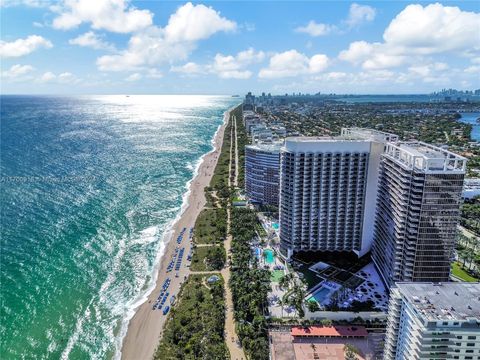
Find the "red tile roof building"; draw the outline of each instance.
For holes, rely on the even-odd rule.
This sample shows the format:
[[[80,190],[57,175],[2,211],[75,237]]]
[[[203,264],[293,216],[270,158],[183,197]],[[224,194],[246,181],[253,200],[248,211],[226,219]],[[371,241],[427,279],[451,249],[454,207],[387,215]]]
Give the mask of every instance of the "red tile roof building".
[[[332,326],[328,327],[324,326],[316,326],[302,327],[299,326],[291,328],[291,335],[294,337],[327,337],[332,338],[336,337],[349,338],[366,338],[368,335],[368,333],[364,326]]]

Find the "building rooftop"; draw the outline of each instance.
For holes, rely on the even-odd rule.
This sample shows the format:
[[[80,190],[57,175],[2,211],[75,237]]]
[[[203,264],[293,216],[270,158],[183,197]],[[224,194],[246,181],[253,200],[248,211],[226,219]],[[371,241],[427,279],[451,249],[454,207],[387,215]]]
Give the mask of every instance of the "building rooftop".
[[[307,143],[330,142],[368,142],[371,140],[357,137],[356,138],[352,137],[336,136],[297,136],[295,137],[286,137],[286,141],[293,143]]]
[[[411,305],[415,307],[425,320],[429,321],[446,320],[465,320],[476,319],[480,322],[480,283],[460,283],[456,282],[440,283],[400,283],[395,284],[399,291],[408,301]]]
[[[250,145],[246,145],[245,148],[250,148],[248,149],[263,151],[279,153],[281,148],[284,144],[284,142],[283,141],[265,142],[260,141],[258,142]]]
[[[409,169],[415,169],[427,172],[465,172],[466,168],[466,158],[436,146],[417,141],[411,142],[387,143],[386,147],[385,154]]]
[[[370,139],[382,142],[394,142],[398,141],[398,135],[391,133],[384,132],[372,129],[364,128],[360,128],[355,127],[351,128],[342,128],[341,133],[341,137],[346,137],[361,138]]]

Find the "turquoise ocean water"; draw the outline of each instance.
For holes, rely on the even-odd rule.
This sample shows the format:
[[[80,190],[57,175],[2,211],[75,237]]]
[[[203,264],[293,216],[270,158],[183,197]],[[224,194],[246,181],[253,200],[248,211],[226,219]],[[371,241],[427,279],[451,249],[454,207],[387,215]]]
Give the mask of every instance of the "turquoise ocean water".
[[[224,112],[240,100],[227,97],[201,96],[129,96],[47,97],[1,96],[1,193],[0,197],[1,225],[1,284],[0,359],[101,359],[118,357],[121,341],[134,308],[140,302],[153,283],[153,276],[164,246],[164,235],[182,207],[188,183],[194,175],[201,156],[212,149],[211,140],[222,121]]]

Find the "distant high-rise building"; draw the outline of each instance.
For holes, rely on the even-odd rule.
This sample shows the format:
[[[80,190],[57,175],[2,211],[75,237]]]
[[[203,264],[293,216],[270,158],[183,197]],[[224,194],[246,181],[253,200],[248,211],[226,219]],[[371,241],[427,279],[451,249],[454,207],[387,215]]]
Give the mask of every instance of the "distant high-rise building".
[[[391,292],[383,360],[464,359],[480,359],[480,283],[452,283],[397,283]]]
[[[245,146],[245,187],[246,195],[252,203],[263,205],[269,205],[278,206],[279,194],[280,151],[283,142],[275,142],[271,143],[259,143]]]
[[[243,105],[243,110],[254,110],[255,104],[255,96],[250,92],[249,91],[245,97],[245,99]]]
[[[297,251],[345,251],[354,252],[361,257],[370,250],[373,238],[375,202],[377,191],[379,161],[387,141],[396,141],[398,136],[373,130],[354,128],[342,130],[342,136],[334,138],[323,138],[307,137],[287,138],[284,147],[281,151],[280,212],[280,250],[287,258]]]
[[[374,242],[372,249],[372,258],[388,287],[399,281],[448,281],[455,242],[462,197],[462,192],[466,163],[466,159],[443,149],[420,142],[388,143],[385,152],[381,157],[379,187],[377,200]]]

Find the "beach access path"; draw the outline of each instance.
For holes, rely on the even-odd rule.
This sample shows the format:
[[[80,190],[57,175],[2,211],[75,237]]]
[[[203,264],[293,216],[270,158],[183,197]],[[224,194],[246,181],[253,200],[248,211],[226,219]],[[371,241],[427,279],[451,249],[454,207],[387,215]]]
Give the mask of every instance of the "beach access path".
[[[226,343],[230,353],[230,360],[242,360],[246,359],[243,349],[240,346],[241,343],[236,332],[235,325],[232,293],[229,285],[230,275],[230,264],[228,260],[221,272],[225,282],[226,304],[225,302],[226,312],[225,327]],[[235,140],[230,143],[230,155],[229,170],[228,185],[232,186],[231,172],[233,161],[235,161],[236,169],[233,183],[236,187],[238,174],[238,153],[236,125],[236,120],[235,116],[231,116],[235,126],[231,126],[232,136],[231,138]],[[230,201],[227,210],[227,236],[224,245],[227,256],[231,253],[231,249],[232,237],[230,233],[231,221],[231,203]],[[235,147],[233,147],[233,143],[235,143]]]
[[[181,285],[191,272],[185,265],[186,257],[185,255],[180,270],[167,273],[166,269],[172,257],[177,246],[185,247],[185,254],[190,253],[192,244],[188,236],[189,230],[194,227],[196,219],[206,203],[204,188],[209,185],[220,153],[226,124],[230,117],[230,110],[225,113],[224,123],[219,129],[214,140],[214,150],[205,156],[199,168],[197,175],[190,184],[190,192],[187,205],[179,220],[173,225],[171,238],[166,245],[165,252],[161,259],[156,282],[154,290],[149,294],[147,298],[137,309],[129,323],[127,333],[123,341],[121,358],[125,360],[151,360],[161,338],[165,322],[167,318],[161,310],[151,310],[160,292],[163,284],[167,278],[172,279],[169,288],[170,295],[178,295]],[[176,239],[183,228],[187,229],[181,244],[177,244]],[[229,276],[223,273],[226,285],[228,283]],[[229,305],[227,292],[227,307]],[[230,307],[232,302],[230,292]],[[232,355],[231,359],[235,359],[235,355]],[[174,276],[178,271],[178,277]],[[227,318],[230,311],[227,311]]]

